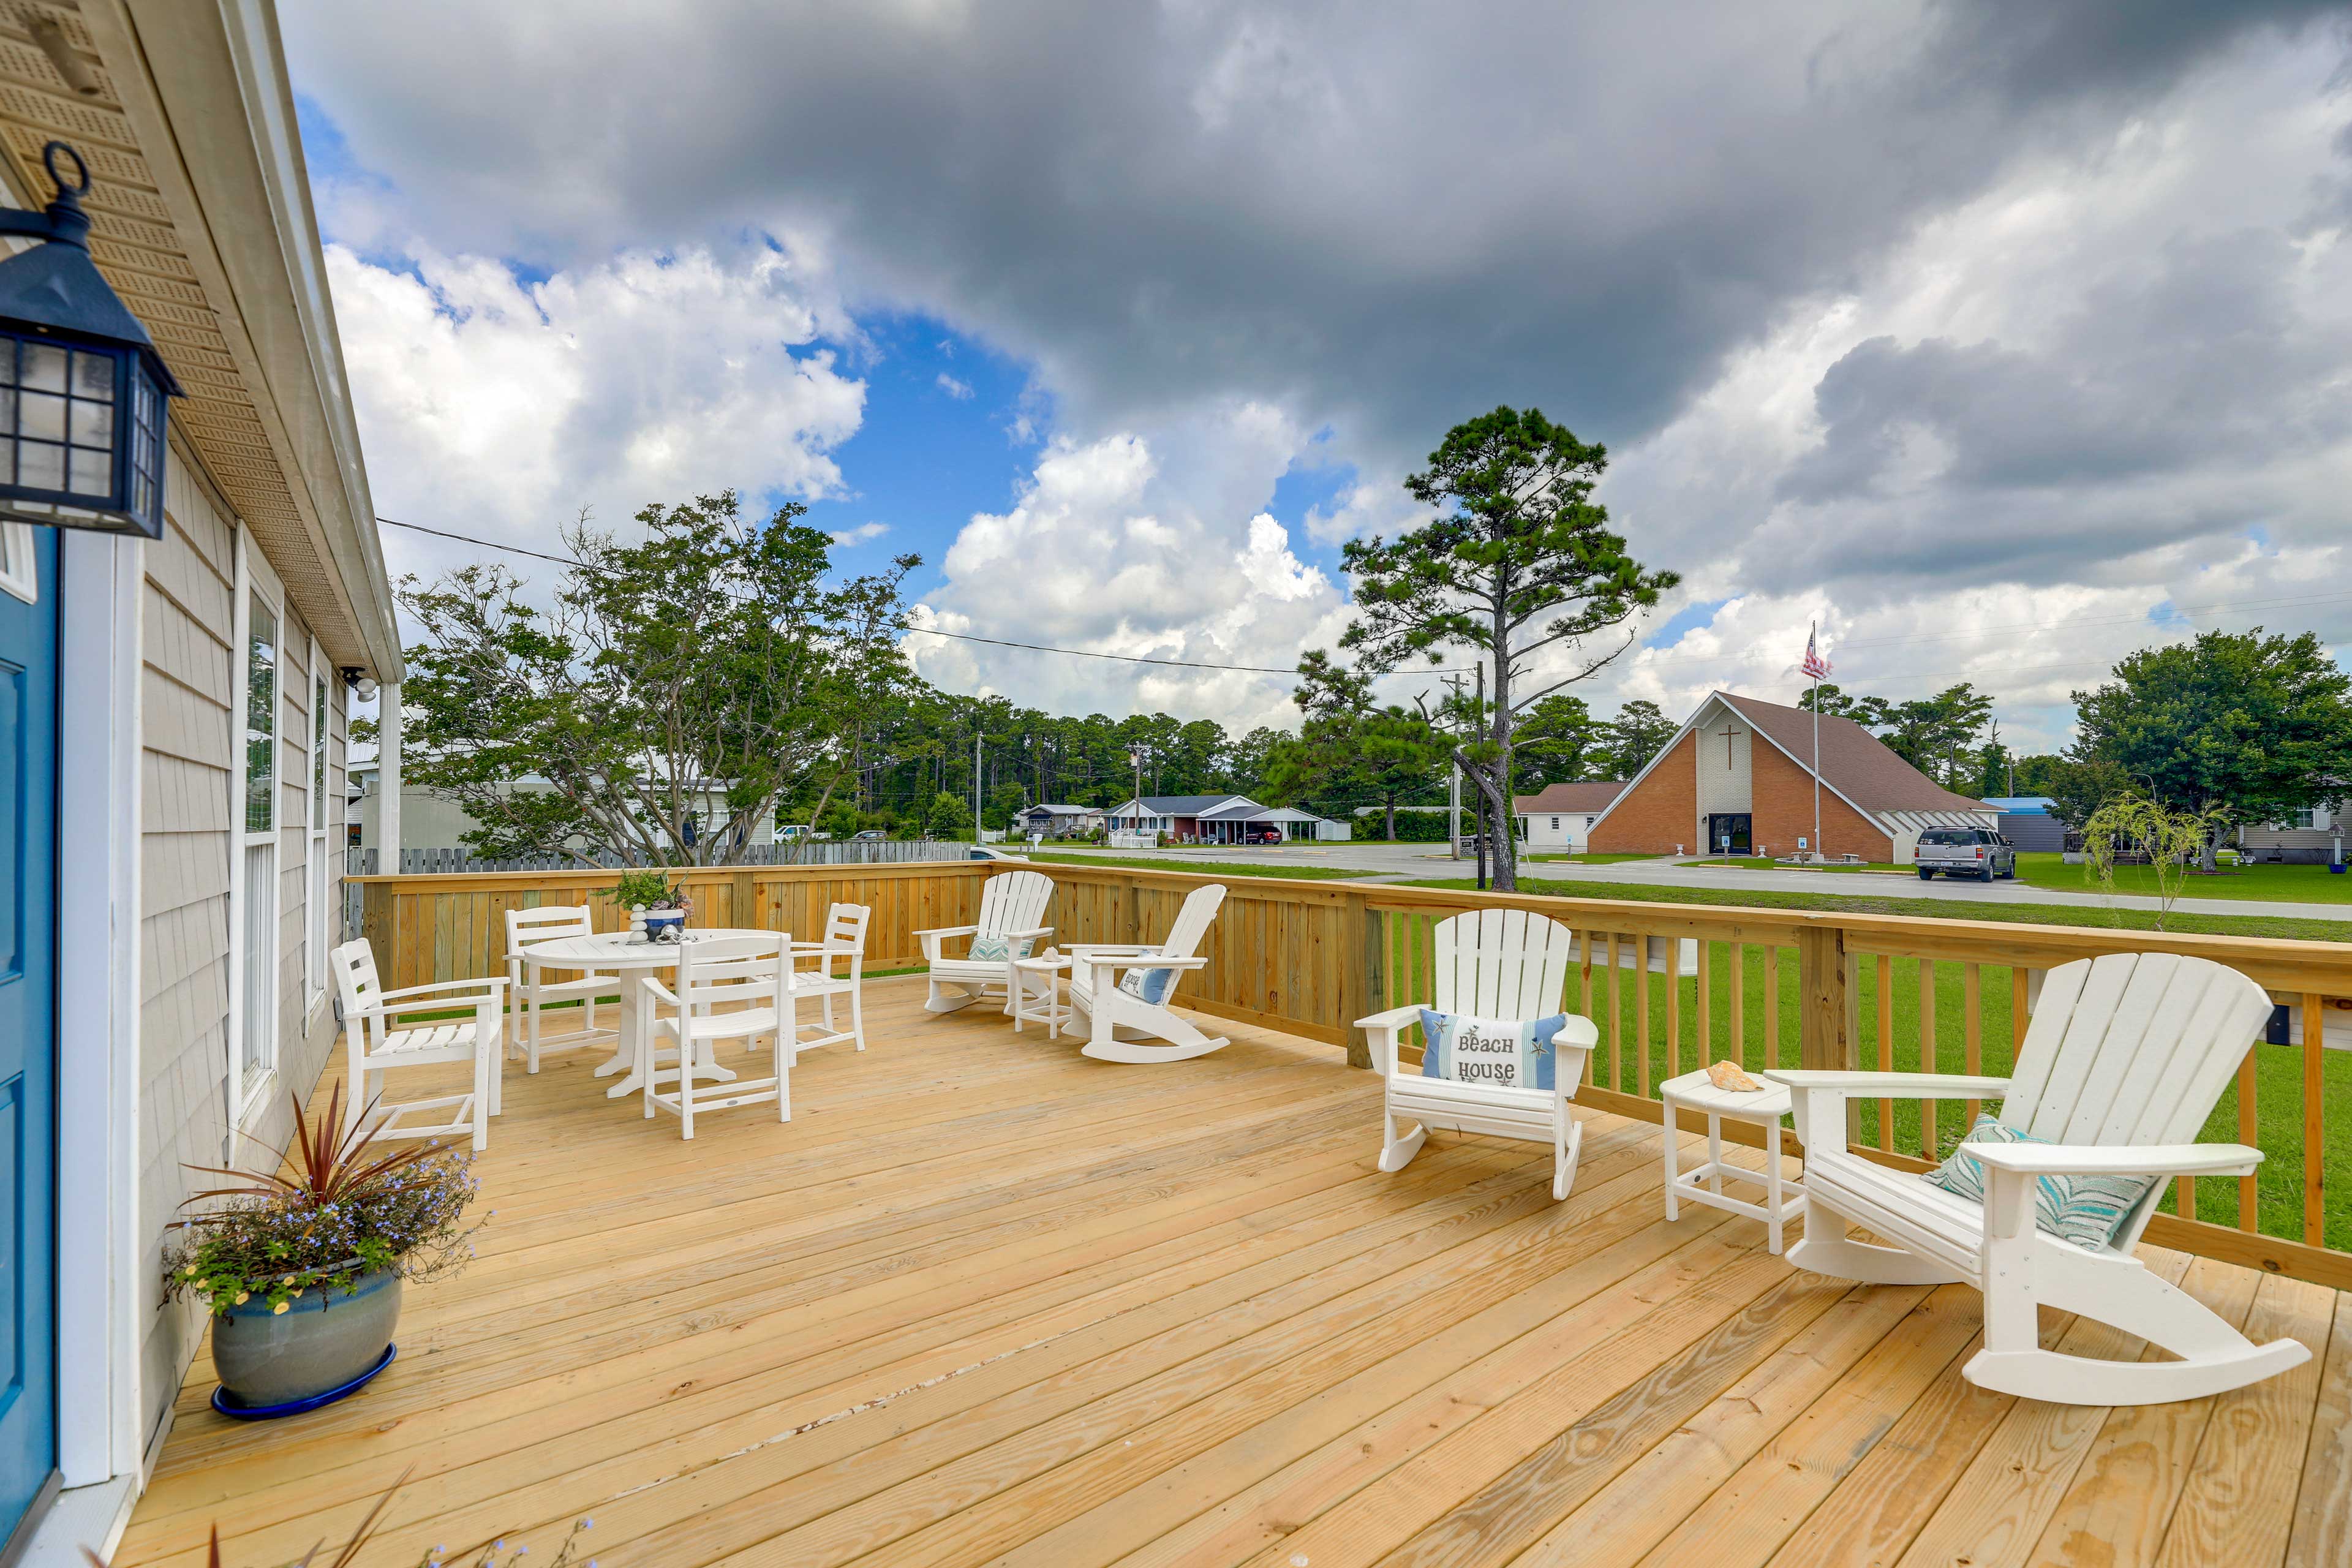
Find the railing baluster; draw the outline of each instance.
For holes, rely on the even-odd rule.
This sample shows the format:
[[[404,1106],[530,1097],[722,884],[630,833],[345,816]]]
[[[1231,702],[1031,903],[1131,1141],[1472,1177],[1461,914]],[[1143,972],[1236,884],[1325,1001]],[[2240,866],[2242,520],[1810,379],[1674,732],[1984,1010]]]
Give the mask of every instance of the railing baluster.
[[[1894,1068],[1893,1045],[1894,1032],[1893,961],[1890,955],[1881,954],[1876,964],[1878,1068],[1890,1073]],[[1894,1102],[1891,1098],[1878,1100],[1878,1146],[1882,1151],[1892,1152],[1894,1145]]]
[[[1763,1001],[1764,1018],[1764,1067],[1769,1068],[1783,1066],[1780,1054],[1782,1035],[1780,988],[1781,949],[1776,942],[1766,947],[1764,958]]]
[[[1746,944],[1736,942],[1729,944],[1728,979],[1729,986],[1727,1027],[1732,1057],[1744,1066],[1747,1061],[1744,1000],[1746,986]]]
[[[2314,1247],[2324,1245],[2325,1227],[2323,1205],[2325,1174],[2324,1094],[2325,997],[2308,993],[2302,997],[2302,1033],[2304,1107],[2304,1240]]]
[[[1637,1094],[1645,1100],[1649,1095],[1651,1043],[1650,1016],[1652,990],[1647,964],[1648,937],[1645,932],[1633,935],[1633,971],[1636,991],[1635,1022]]]
[[[1970,1076],[1980,1074],[1981,1066],[1980,964],[1969,963],[1963,966],[1964,995],[1964,1071]],[[1981,1100],[1970,1097],[1967,1101],[1967,1128],[1973,1128],[1981,1110]]]
[[[1712,972],[1713,944],[1709,939],[1701,938],[1696,942],[1697,973],[1696,994],[1696,1022],[1695,1026],[1696,1056],[1695,1068],[1705,1068],[1712,1059],[1710,998]]]
[[[1623,1084],[1620,1013],[1618,934],[1611,931],[1608,937],[1607,962],[1610,997],[1608,1020],[1611,1065],[1611,1089],[1622,1092]]]
[[[2238,1137],[2241,1143],[2250,1147],[2259,1146],[2256,1108],[2257,1055],[2261,1048],[2260,1041],[2249,1047],[2238,1070]],[[2239,1229],[2247,1232],[2259,1231],[2259,1205],[2258,1174],[2251,1173],[2239,1179]]]
[[[1924,956],[1916,961],[1919,973],[1919,1071],[1931,1074],[1939,1070],[1937,1037],[1937,982],[1935,960]],[[1923,1099],[1920,1103],[1920,1157],[1932,1162],[1937,1158],[1937,1101]]]
[[[1666,951],[1665,1022],[1665,1048],[1662,1082],[1679,1074],[1680,1024],[1679,988],[1681,974],[1681,940],[1668,936],[1664,941]]]

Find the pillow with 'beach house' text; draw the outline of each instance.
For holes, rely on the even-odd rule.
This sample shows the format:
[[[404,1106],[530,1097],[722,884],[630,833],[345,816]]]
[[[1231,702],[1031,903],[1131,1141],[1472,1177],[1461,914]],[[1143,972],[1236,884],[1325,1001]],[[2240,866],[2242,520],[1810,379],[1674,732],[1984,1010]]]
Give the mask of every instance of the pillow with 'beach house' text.
[[[1551,1091],[1556,1088],[1555,1038],[1568,1020],[1564,1014],[1536,1020],[1496,1019],[1423,1009],[1420,1015],[1424,1041],[1422,1072],[1423,1077],[1499,1088]]]

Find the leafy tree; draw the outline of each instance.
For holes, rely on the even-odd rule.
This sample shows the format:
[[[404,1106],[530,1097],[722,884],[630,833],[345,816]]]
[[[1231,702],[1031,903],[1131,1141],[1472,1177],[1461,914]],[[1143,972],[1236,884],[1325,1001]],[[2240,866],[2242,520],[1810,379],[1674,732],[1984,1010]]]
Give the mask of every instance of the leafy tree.
[[[1654,703],[1643,699],[1623,703],[1616,718],[1603,727],[1600,753],[1609,777],[1620,781],[1630,780],[1671,742],[1681,727]]]
[[[932,798],[924,826],[929,837],[945,840],[970,840],[972,837],[972,822],[968,804],[957,795],[942,791]]]
[[[2260,627],[2243,634],[2208,631],[2190,643],[2141,650],[2119,661],[2106,685],[2073,694],[2078,711],[2077,740],[2068,755],[2080,763],[2105,763],[2146,784],[2158,804],[2203,815],[2212,830],[2203,854],[2210,869],[2220,835],[2232,825],[2280,819],[2339,793],[2352,774],[2352,708],[2347,708],[2347,679],[2313,634],[2266,637]]]
[[[2035,759],[2045,765],[2035,768],[2034,793],[2046,795],[2057,803],[2057,815],[2071,829],[2079,831],[2110,804],[2145,792],[2119,765],[2098,758],[2077,762],[2063,758]]]
[[[1333,662],[1322,649],[1309,650],[1299,665],[1301,681],[1293,697],[1306,716],[1299,737],[1277,740],[1268,751],[1264,784],[1273,804],[1290,804],[1309,796],[1368,800],[1384,807],[1387,837],[1396,838],[1396,805],[1406,797],[1424,791],[1450,749],[1423,716],[1398,705],[1375,707],[1369,677]]]
[[[399,597],[425,635],[407,653],[407,777],[460,804],[479,826],[464,836],[478,854],[612,854],[628,866],[736,863],[748,853],[751,826],[815,780],[817,816],[846,769],[845,747],[862,714],[895,698],[909,679],[896,645],[903,623],[898,585],[919,558],[902,555],[887,572],[836,581],[831,578],[827,535],[799,521],[803,508],[788,504],[760,526],[744,522],[733,491],[640,512],[644,541],[625,545],[580,523],[564,536],[576,565],[560,581],[547,612],[524,603],[521,581],[499,566],[464,565],[428,586],[406,579]]]
[[[2126,796],[2111,801],[2084,821],[2086,879],[2097,881],[2111,897],[2116,892],[2115,871],[2118,854],[2129,849],[2145,858],[2156,883],[2158,900],[2154,925],[2158,931],[2186,887],[2187,868],[2218,834],[2222,826],[2223,807],[2210,810],[2174,809],[2143,796]]]
[[[1851,693],[1830,682],[1805,690],[1797,705],[1807,712],[1817,707],[1826,716],[1848,718],[1874,731],[1887,746],[1920,770],[1962,794],[2003,793],[1979,789],[1983,760],[1978,740],[1990,721],[1991,699],[1964,681],[1928,698],[1897,703],[1875,697]]]
[[[1440,664],[1447,648],[1468,650],[1486,664],[1493,686],[1456,740],[1453,754],[1485,802],[1489,820],[1508,823],[1517,731],[1524,712],[1541,699],[1594,673],[1631,646],[1632,637],[1588,658],[1583,642],[1651,607],[1679,575],[1647,570],[1626,552],[1625,539],[1607,530],[1607,510],[1590,498],[1607,461],[1603,447],[1584,443],[1538,413],[1503,407],[1454,427],[1405,489],[1441,514],[1402,537],[1350,541],[1342,551],[1360,613],[1341,639],[1342,647],[1360,649],[1368,669],[1386,670],[1418,654]],[[1498,833],[1496,886],[1508,891],[1517,885],[1514,836]],[[1530,661],[1550,649],[1568,656],[1568,674],[1536,676]]]
[[[1594,776],[1591,769],[1605,751],[1605,726],[1593,718],[1582,698],[1557,692],[1531,705],[1517,731],[1515,755],[1517,770],[1517,789],[1528,794],[1556,783],[1581,782]]]
[[[1849,693],[1834,683],[1824,682],[1806,689],[1800,698],[1798,707],[1811,712],[1817,707],[1823,715],[1850,718],[1867,728],[1877,729],[1888,722],[1891,710],[1888,704],[1877,698]]]

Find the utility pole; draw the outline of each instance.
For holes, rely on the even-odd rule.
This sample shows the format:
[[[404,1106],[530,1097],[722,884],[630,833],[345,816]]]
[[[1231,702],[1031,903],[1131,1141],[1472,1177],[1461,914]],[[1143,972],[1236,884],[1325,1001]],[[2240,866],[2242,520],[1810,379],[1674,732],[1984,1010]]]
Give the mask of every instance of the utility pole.
[[[1486,890],[1488,885],[1489,814],[1486,795],[1482,788],[1475,796],[1475,849],[1477,865],[1476,884],[1479,890]],[[1475,733],[1483,737],[1485,719],[1486,668],[1483,662],[1477,668],[1477,683],[1475,716]]]
[[[1461,859],[1461,797],[1462,772],[1458,760],[1449,758],[1449,787],[1448,828],[1449,859]],[[1457,675],[1444,681],[1459,699],[1462,681]]]
[[[974,843],[981,842],[980,836],[982,828],[981,812],[982,799],[982,731],[976,718],[975,724],[973,777],[972,784]]]

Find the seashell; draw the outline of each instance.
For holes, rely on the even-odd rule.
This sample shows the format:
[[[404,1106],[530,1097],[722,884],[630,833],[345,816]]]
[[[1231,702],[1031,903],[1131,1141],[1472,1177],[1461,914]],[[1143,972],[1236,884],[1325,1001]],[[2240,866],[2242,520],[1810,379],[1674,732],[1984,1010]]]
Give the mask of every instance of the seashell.
[[[1715,1088],[1728,1091],[1755,1091],[1766,1087],[1746,1074],[1738,1062],[1724,1058],[1712,1064],[1706,1069],[1706,1076]]]

